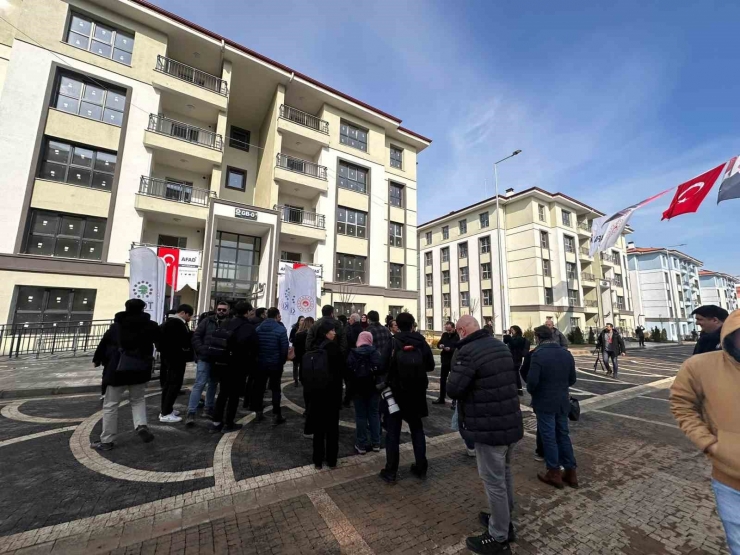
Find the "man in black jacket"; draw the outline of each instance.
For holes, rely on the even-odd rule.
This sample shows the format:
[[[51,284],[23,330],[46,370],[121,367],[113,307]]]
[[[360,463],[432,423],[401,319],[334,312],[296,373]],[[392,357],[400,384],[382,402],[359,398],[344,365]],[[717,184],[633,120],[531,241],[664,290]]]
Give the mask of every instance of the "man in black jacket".
[[[229,304],[224,301],[217,301],[216,314],[203,319],[199,322],[192,339],[192,344],[198,360],[197,365],[195,382],[192,388],[188,406],[188,412],[185,425],[189,427],[194,425],[196,412],[204,387],[208,386],[206,394],[205,409],[203,415],[207,418],[212,419],[217,386],[217,382],[212,373],[212,366],[215,361],[213,351],[210,347],[213,334],[228,323]]]
[[[349,352],[346,329],[339,320],[334,318],[334,307],[331,305],[326,305],[322,307],[322,317],[317,320],[311,327],[308,332],[306,340],[306,351],[310,351],[317,348],[323,339],[319,332],[324,321],[329,321],[334,325],[336,333],[335,342],[339,345],[342,356],[346,358]]]
[[[154,347],[159,338],[159,328],[144,311],[146,304],[142,299],[131,299],[125,302],[125,311],[116,314],[114,323],[104,335],[94,354],[93,362],[96,367],[103,365],[103,385],[107,388],[103,408],[103,426],[100,441],[91,443],[91,447],[100,451],[107,451],[113,449],[118,423],[118,408],[124,391],[128,388],[134,427],[137,433],[145,443],[151,442],[154,438],[147,425],[145,393],[146,384],[151,379]]]
[[[357,340],[360,334],[363,330],[361,323],[361,316],[357,313],[352,313],[349,318],[349,324],[347,330],[347,338],[348,348],[350,351],[356,347]]]
[[[611,374],[616,379],[618,375],[618,357],[626,353],[625,345],[620,333],[615,329],[611,323],[607,323],[605,328],[600,334],[597,341],[597,348],[601,353],[607,374]],[[612,362],[612,368],[609,364],[610,359]]]
[[[169,316],[160,327],[160,337],[159,348],[162,365],[167,367],[166,381],[162,390],[161,403],[161,411],[159,415],[159,421],[165,423],[176,423],[182,420],[178,411],[174,411],[174,404],[182,386],[187,362],[194,361],[191,339],[191,333],[188,326],[194,312],[192,305],[182,304],[177,307],[175,314]]]
[[[540,480],[561,489],[565,483],[577,489],[576,462],[569,434],[568,417],[570,409],[570,401],[569,388],[576,383],[576,371],[574,358],[570,352],[560,346],[549,327],[541,326],[534,330],[539,345],[531,355],[526,387],[532,398],[532,406],[537,418],[537,428],[541,435],[547,472],[537,474]],[[565,469],[562,475],[560,469],[561,464]]]
[[[425,477],[428,467],[428,462],[426,458],[426,446],[422,418],[428,416],[426,393],[428,386],[428,379],[426,374],[434,370],[435,362],[431,349],[422,335],[412,331],[414,317],[409,313],[400,313],[396,320],[400,330],[386,347],[386,352],[381,355],[381,360],[388,360],[386,381],[400,410],[391,414],[387,402],[385,402],[387,435],[386,440],[386,466],[380,473],[380,477],[388,483],[395,483],[399,462],[399,446],[402,423],[404,419],[409,425],[415,459],[415,463],[411,465],[411,473],[420,478]]]
[[[438,399],[431,402],[434,404],[445,404],[446,396],[446,391],[447,381],[450,371],[451,364],[456,346],[460,338],[454,328],[454,324],[450,321],[445,323],[445,331],[438,342],[437,347],[441,352],[440,357],[441,361],[440,394]]]
[[[694,310],[691,315],[695,317],[696,324],[701,328],[701,333],[693,351],[693,355],[720,350],[721,350],[721,341],[720,337],[723,324],[729,314],[725,309],[715,305],[704,305]]]
[[[448,395],[457,401],[460,432],[465,440],[474,442],[479,475],[484,483],[491,513],[480,513],[480,522],[488,528],[482,536],[469,537],[466,542],[467,548],[475,553],[487,554],[510,553],[509,542],[516,540],[511,514],[514,505],[511,457],[515,445],[523,436],[523,424],[518,395],[516,373],[510,351],[503,342],[489,335],[472,316],[466,315],[458,320],[456,328],[460,338],[447,386]]]

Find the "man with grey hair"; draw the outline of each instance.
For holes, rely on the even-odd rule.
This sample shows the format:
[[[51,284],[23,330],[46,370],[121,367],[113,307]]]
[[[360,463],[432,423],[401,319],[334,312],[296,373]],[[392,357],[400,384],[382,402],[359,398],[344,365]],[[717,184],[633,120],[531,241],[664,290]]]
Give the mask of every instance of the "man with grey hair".
[[[357,313],[352,313],[349,318],[348,322],[347,335],[347,339],[348,347],[350,350],[356,347],[356,343],[360,333],[363,331],[361,323],[361,316]]]
[[[568,340],[565,336],[555,325],[551,317],[548,317],[545,324],[551,331],[553,340],[558,343],[561,347],[568,348],[569,344]]]
[[[523,437],[523,424],[517,389],[517,371],[514,365],[511,353],[504,343],[488,334],[472,316],[466,315],[457,320],[456,330],[460,338],[447,385],[447,394],[457,402],[460,433],[465,441],[474,443],[479,475],[484,483],[490,512],[480,512],[479,521],[487,528],[483,535],[467,538],[466,545],[471,552],[482,554],[510,553],[509,543],[517,540],[511,516],[514,504],[511,458],[515,444]]]

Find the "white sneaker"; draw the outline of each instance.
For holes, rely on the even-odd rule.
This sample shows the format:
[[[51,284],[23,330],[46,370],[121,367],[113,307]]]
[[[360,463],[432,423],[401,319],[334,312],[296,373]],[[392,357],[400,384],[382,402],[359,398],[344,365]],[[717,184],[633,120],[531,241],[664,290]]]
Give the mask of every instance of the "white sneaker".
[[[175,416],[180,416],[180,411],[175,409],[173,409],[172,414]]]
[[[475,449],[470,449],[466,448],[467,455],[470,457],[476,457],[476,453]]]
[[[165,416],[164,416],[160,414],[159,417],[159,421],[165,423],[177,423],[182,421],[182,418],[174,414],[174,412],[170,414]]]

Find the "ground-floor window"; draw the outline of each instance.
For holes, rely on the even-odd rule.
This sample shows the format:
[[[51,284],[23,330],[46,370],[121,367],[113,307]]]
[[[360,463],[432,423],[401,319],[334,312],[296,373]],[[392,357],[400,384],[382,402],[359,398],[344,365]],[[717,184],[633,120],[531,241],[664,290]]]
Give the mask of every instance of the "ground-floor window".
[[[389,307],[389,312],[392,317],[395,318],[401,313],[403,312],[403,306],[396,306],[392,305],[390,306]]]
[[[426,329],[429,330],[433,330],[434,325],[433,324],[433,317],[426,317]]]
[[[334,303],[335,317],[342,315],[349,317],[351,314],[356,313],[361,315],[365,313],[365,303],[356,303],[338,302]]]
[[[96,296],[96,289],[76,289],[50,288],[34,286],[17,286],[16,307],[13,320],[13,324],[36,323],[46,323],[69,322],[74,323],[92,321]]]
[[[257,237],[218,231],[216,235],[213,260],[213,271],[211,283],[211,307],[214,308],[217,301],[222,299],[232,303],[242,300],[251,300],[259,284],[259,266],[261,255],[261,238]]]

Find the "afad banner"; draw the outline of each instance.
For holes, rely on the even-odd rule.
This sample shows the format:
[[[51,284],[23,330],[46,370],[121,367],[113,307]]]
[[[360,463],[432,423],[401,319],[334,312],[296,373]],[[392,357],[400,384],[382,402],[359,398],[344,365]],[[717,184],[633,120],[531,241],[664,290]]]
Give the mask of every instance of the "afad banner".
[[[143,300],[146,304],[145,312],[149,314],[153,322],[160,323],[164,315],[164,305],[166,286],[166,263],[147,247],[137,247],[130,250],[129,258],[130,262],[130,298],[137,298]]]
[[[279,307],[283,323],[288,333],[300,316],[316,318],[317,281],[315,270],[303,264],[294,264],[293,267],[285,266],[284,275],[278,277]]]

